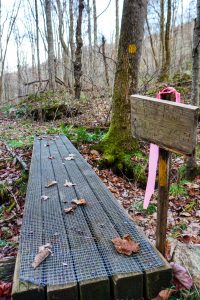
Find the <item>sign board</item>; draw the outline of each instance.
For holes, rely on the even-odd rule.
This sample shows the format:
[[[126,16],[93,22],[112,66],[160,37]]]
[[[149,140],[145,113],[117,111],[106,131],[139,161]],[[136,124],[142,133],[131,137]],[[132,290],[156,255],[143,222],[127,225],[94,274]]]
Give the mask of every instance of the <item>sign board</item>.
[[[137,95],[131,95],[131,118],[132,134],[136,137],[158,145],[160,147],[170,151],[182,154],[190,155],[194,152],[196,144],[196,135],[198,119],[198,107],[190,105],[182,104],[165,100],[160,100],[149,97]]]

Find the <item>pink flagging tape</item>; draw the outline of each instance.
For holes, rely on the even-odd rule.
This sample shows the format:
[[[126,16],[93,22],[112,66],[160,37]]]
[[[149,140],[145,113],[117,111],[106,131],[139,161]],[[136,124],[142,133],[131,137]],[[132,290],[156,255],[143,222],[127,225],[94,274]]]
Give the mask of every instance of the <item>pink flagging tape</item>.
[[[149,161],[148,177],[147,184],[146,188],[144,201],[143,208],[146,209],[147,209],[148,206],[151,198],[154,192],[155,188],[156,174],[158,161],[159,153],[159,148],[158,146],[154,144],[150,144]],[[157,99],[161,99],[161,95],[166,94],[174,94],[177,103],[180,103],[180,93],[178,93],[175,89],[171,87],[166,87],[168,88],[165,88],[158,93],[156,97]]]

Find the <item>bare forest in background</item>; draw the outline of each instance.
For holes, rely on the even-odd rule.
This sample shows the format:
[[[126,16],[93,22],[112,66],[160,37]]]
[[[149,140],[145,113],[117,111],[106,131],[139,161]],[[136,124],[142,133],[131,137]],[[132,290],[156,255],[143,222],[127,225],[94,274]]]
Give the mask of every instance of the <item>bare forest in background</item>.
[[[82,91],[97,91],[102,95],[111,96],[112,92],[117,56],[117,45],[119,38],[119,5],[118,0],[115,1],[116,15],[116,27],[112,30],[113,34],[110,40],[106,39],[98,27],[98,18],[96,8],[96,0],[78,1],[72,0],[68,1],[64,0],[40,0],[30,1],[16,0],[15,4],[4,19],[2,12],[4,8],[1,4],[1,36],[0,46],[1,50],[1,74],[0,79],[1,104],[18,102],[18,100],[31,94],[35,94],[51,89],[60,89],[64,90],[80,99]],[[148,4],[148,11],[146,20],[139,76],[139,90],[144,93],[156,81],[168,82],[173,79],[175,83],[181,76],[190,79],[192,71],[192,37],[194,22],[195,3],[191,1],[191,9],[184,11],[183,6],[183,1],[174,0],[170,1],[156,1],[151,0]],[[5,64],[6,53],[12,39],[15,43],[13,53],[17,58],[16,72],[7,72],[8,68]],[[165,53],[166,39],[168,29],[168,37],[169,59]],[[168,76],[162,75],[162,68],[167,68]],[[27,51],[31,52],[31,62],[27,55]],[[172,11],[169,17],[169,7]],[[162,2],[164,6],[162,11]]]

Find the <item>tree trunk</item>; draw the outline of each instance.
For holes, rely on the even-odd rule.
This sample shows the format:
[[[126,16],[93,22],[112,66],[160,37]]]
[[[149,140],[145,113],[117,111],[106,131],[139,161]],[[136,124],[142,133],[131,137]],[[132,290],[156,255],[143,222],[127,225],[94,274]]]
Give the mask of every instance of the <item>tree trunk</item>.
[[[164,26],[165,22],[164,11],[164,0],[160,0],[160,46],[161,62],[161,66],[165,65],[164,64],[165,58],[165,51],[164,34]]]
[[[148,31],[150,42],[151,47],[152,51],[153,57],[155,64],[156,72],[158,69],[158,62],[156,56],[155,48],[154,47],[154,43],[152,37],[150,28],[148,20],[148,18],[146,18],[147,29]]]
[[[200,97],[199,85],[200,77],[200,0],[197,0],[197,16],[195,20],[195,23],[193,33],[193,41],[192,62],[192,89],[191,102],[193,105],[200,106],[200,101],[199,97]],[[187,177],[188,179],[192,179],[199,173],[200,169],[198,169],[198,167],[196,163],[196,155],[195,153],[188,159],[187,164]]]
[[[121,28],[118,50],[118,57],[116,69],[112,102],[112,116],[109,131],[102,144],[104,155],[104,159],[109,163],[113,163],[119,155],[123,156],[124,153],[133,151],[138,148],[138,143],[136,139],[132,137],[131,130],[131,118],[130,95],[137,92],[139,67],[140,60],[142,49],[142,43],[144,32],[144,24],[147,8],[147,0],[124,0]]]
[[[52,27],[51,8],[51,0],[45,0],[45,9],[46,19],[47,35],[48,53],[48,67],[49,83],[49,87],[51,90],[55,90],[56,86],[55,75],[55,61],[54,50],[53,31]]]
[[[105,70],[105,74],[106,82],[109,89],[110,85],[109,80],[108,68],[108,64],[106,58],[105,49],[105,45],[106,41],[104,36],[102,36],[102,51],[104,66]]]
[[[69,13],[70,17],[69,32],[69,39],[71,54],[71,59],[73,63],[74,61],[75,46],[74,39],[74,23],[73,6],[73,0],[69,0]]]
[[[170,36],[171,18],[171,0],[168,0],[167,5],[167,19],[165,31],[164,42],[164,54],[162,53],[162,65],[160,77],[160,81],[168,81],[169,79],[170,60],[171,55],[170,54]],[[163,45],[162,47],[162,51],[163,51]],[[163,0],[160,1],[163,2]]]
[[[35,0],[35,17],[36,33],[36,41],[37,57],[37,69],[38,73],[39,87],[39,91],[41,87],[41,75],[40,58],[39,41],[39,27],[38,10],[38,5],[37,0]]]
[[[117,55],[118,44],[119,38],[119,0],[116,0],[116,26],[115,41],[115,47],[116,57]]]
[[[82,48],[83,44],[82,37],[82,15],[84,7],[84,0],[79,0],[79,10],[77,23],[76,32],[76,49],[75,53],[74,72],[74,79],[75,81],[74,86],[75,94],[75,98],[79,100],[80,98],[81,91],[82,87],[81,81],[82,71]]]
[[[91,25],[91,15],[90,0],[87,0],[87,8],[88,24],[88,35],[89,51],[89,65],[91,65],[92,61],[92,40]]]
[[[63,12],[61,8],[61,5],[60,0],[56,0],[57,2],[58,11],[59,25],[59,39],[62,46],[63,52],[64,70],[64,82],[66,86],[67,86],[69,82],[68,78],[67,69],[67,59],[69,55],[69,50],[63,36]]]
[[[93,59],[94,59],[93,64],[94,73],[96,70],[96,54],[97,38],[97,22],[96,7],[96,0],[93,0],[93,22],[94,38],[94,50],[93,48],[94,52]]]

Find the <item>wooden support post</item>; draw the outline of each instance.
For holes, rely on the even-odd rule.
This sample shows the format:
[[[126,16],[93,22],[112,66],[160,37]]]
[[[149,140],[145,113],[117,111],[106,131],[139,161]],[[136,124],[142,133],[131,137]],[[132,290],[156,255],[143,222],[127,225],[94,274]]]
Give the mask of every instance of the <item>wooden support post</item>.
[[[169,151],[159,148],[159,171],[158,190],[158,194],[157,215],[157,219],[156,240],[156,247],[164,256],[165,252],[166,233],[167,229],[167,219],[168,205],[169,199],[168,201],[169,189],[169,178],[170,162],[171,160]]]

